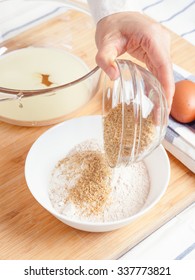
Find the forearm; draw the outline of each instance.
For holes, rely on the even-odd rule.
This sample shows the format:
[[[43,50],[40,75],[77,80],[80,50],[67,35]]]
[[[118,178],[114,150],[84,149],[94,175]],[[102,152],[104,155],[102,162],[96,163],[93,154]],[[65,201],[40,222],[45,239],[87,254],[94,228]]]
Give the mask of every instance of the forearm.
[[[138,1],[126,0],[87,0],[91,11],[91,13],[96,23],[102,18],[115,13],[127,11],[141,11]]]

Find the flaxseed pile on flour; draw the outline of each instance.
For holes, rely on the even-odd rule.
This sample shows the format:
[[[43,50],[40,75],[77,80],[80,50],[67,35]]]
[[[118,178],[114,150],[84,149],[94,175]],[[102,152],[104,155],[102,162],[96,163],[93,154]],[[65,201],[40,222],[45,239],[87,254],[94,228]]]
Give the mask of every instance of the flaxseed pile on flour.
[[[149,176],[145,164],[141,162],[125,167],[111,168],[107,164],[103,150],[95,140],[89,140],[76,145],[66,156],[66,157],[58,162],[52,173],[49,191],[49,197],[54,208],[58,212],[71,219],[92,222],[105,222],[114,221],[126,218],[138,212],[143,206],[149,193],[150,185]]]

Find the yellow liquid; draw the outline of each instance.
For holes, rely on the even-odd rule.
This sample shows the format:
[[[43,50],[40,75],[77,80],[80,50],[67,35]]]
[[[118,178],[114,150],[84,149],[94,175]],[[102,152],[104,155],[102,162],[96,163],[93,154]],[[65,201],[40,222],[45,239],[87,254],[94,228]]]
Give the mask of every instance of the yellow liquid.
[[[0,86],[15,89],[31,90],[48,88],[67,83],[79,78],[89,72],[88,67],[77,57],[64,51],[54,49],[30,47],[14,51],[0,57]],[[55,119],[70,113],[88,102],[92,95],[90,81],[89,79],[75,85],[58,91],[37,96],[23,98],[21,101],[17,100],[5,101],[0,101],[0,118],[11,120],[17,120],[20,122],[40,122]]]

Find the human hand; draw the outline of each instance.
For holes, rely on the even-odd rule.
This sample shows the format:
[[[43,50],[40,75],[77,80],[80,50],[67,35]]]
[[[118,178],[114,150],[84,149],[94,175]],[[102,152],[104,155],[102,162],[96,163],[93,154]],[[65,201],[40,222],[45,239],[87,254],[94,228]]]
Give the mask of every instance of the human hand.
[[[137,59],[145,63],[147,67],[160,82],[164,89],[169,109],[170,110],[175,87],[170,56],[170,40],[168,32],[159,24],[151,20],[142,14],[135,12],[124,12],[113,14],[102,19],[97,23],[96,34],[96,42],[98,50],[96,57],[96,62],[108,75],[112,80],[116,79],[119,75],[117,66],[115,60],[116,58],[126,52]]]

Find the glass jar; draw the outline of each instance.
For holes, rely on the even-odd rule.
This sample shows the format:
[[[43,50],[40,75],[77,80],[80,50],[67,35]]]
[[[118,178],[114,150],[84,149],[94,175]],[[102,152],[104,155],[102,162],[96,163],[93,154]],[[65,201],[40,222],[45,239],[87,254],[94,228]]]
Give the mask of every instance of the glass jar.
[[[165,134],[168,121],[168,114],[167,105],[164,92],[158,80],[147,70],[129,60],[118,60],[116,61],[119,72],[119,77],[117,80],[113,81],[107,78],[104,79],[104,83],[102,112],[103,118],[103,136],[104,148],[108,163],[112,167],[123,165],[127,165],[131,163],[140,161],[154,150],[161,142]]]

